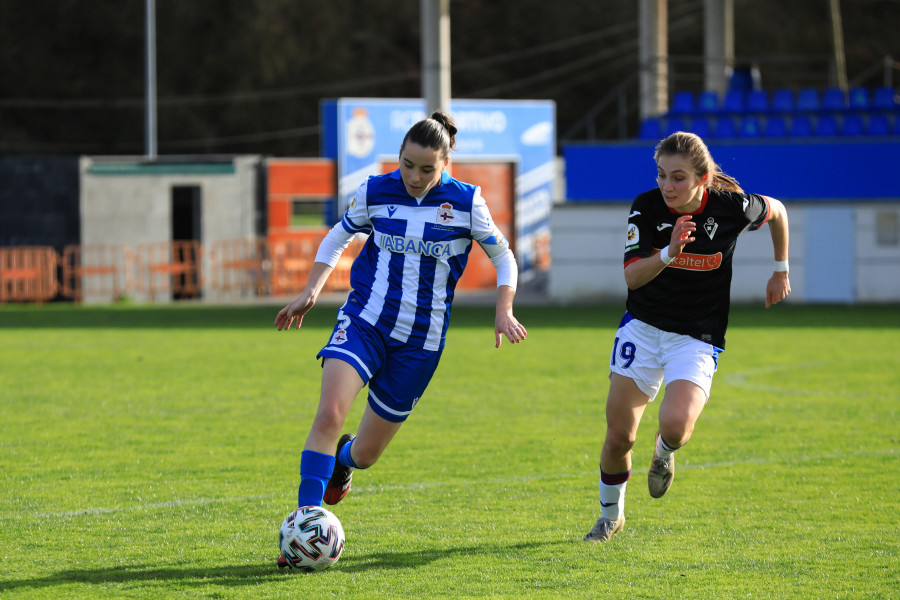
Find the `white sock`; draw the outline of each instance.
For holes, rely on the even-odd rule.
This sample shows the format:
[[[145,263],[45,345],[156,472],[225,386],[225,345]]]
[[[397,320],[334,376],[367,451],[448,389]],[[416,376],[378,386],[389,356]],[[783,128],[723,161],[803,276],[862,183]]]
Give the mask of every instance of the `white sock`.
[[[619,519],[624,513],[625,492],[627,485],[627,481],[618,484],[610,485],[606,484],[601,480],[599,483],[599,494],[601,505],[601,516],[614,521]]]
[[[673,448],[667,444],[661,435],[658,435],[656,439],[656,455],[660,458],[666,459],[670,457],[674,452],[678,448]]]

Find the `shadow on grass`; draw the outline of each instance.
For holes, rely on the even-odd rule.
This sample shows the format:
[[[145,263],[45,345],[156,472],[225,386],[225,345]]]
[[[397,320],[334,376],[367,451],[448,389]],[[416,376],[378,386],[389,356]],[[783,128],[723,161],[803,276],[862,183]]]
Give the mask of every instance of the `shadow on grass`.
[[[40,577],[0,582],[0,592],[29,588],[48,588],[76,583],[99,585],[136,582],[176,583],[193,586],[206,586],[213,585],[234,587],[259,584],[263,581],[276,580],[286,576],[304,577],[317,575],[287,569],[279,570],[273,561],[264,564],[212,567],[155,567],[148,565],[138,565],[106,568],[66,570]],[[366,555],[345,555],[330,572],[354,573],[375,570],[393,570],[417,568],[448,557],[490,555],[572,543],[568,540],[520,543],[507,546],[480,546],[400,552],[379,552]]]
[[[277,333],[274,327],[275,316],[282,306],[215,306],[199,304],[179,305],[137,305],[85,306],[59,303],[45,306],[21,305],[0,305],[0,329],[66,329],[71,328],[102,329],[253,329]],[[844,329],[860,328],[893,329],[900,328],[900,308],[897,304],[857,305],[816,305],[786,304],[764,309],[761,304],[732,306],[729,320],[732,327],[762,328],[821,328]],[[615,330],[625,310],[624,305],[595,304],[560,307],[525,305],[516,307],[515,314],[530,329],[548,327],[559,328]],[[452,309],[451,328],[478,328],[490,331],[494,320],[494,307],[457,304]],[[318,305],[304,318],[303,327],[332,329],[340,306]]]

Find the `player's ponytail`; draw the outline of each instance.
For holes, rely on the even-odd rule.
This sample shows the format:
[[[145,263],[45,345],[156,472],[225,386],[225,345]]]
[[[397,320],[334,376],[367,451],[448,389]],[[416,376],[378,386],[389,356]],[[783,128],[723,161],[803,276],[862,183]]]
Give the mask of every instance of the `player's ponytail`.
[[[456,146],[455,136],[458,130],[451,117],[447,114],[436,110],[430,117],[422,120],[413,125],[407,133],[401,145],[400,151],[401,155],[408,140],[425,148],[429,148],[439,151],[444,160]]]
[[[676,132],[664,139],[657,145],[653,159],[658,162],[660,156],[681,155],[690,162],[699,178],[707,178],[705,185],[706,189],[729,191],[743,193],[742,189],[736,180],[723,172],[713,159],[706,145],[700,137],[692,133],[684,132]]]

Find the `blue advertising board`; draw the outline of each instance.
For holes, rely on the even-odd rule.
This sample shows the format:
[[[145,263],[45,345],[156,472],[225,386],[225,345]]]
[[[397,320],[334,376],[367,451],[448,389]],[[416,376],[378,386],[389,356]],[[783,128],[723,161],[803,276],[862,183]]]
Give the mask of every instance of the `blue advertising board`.
[[[450,112],[459,130],[453,160],[497,162],[514,162],[516,167],[514,218],[515,231],[509,233],[514,239],[520,271],[523,281],[533,276],[536,262],[536,240],[549,234],[555,172],[555,103],[551,101],[523,100],[451,100]],[[412,125],[427,116],[423,99],[343,98],[322,102],[322,155],[336,161],[338,182],[338,214],[342,213],[360,184],[370,175],[378,174],[382,162],[397,162],[403,137]]]
[[[900,197],[900,188],[894,174],[900,158],[900,140],[893,138],[881,140],[846,140],[839,142],[820,141],[738,142],[709,141],[708,145],[713,158],[725,173],[735,178],[746,191],[772,196],[783,200],[824,202],[895,201]],[[655,141],[570,145],[563,147],[567,176],[567,200],[571,202],[630,202],[640,193],[655,186],[656,168],[653,157]]]

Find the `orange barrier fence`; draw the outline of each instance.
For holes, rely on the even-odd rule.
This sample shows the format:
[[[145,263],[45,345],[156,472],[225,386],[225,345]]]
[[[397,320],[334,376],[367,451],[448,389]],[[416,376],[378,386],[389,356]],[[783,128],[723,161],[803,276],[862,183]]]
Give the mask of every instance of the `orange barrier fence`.
[[[251,239],[225,240],[212,243],[209,253],[209,272],[208,287],[226,295],[236,295],[241,296],[250,295],[262,297],[268,295],[270,287],[271,263],[269,245],[264,238]]]
[[[60,255],[51,247],[0,247],[0,302],[46,302],[59,295],[77,301],[111,302],[130,297],[149,300],[200,298],[205,294],[215,297],[258,297],[299,294],[306,284],[320,242],[325,233],[316,231],[299,236],[270,240],[260,238],[217,241],[204,249],[197,241],[179,241],[140,245],[133,249],[124,245],[68,245]],[[365,240],[354,240],[344,252],[323,289],[327,292],[341,292],[350,290],[350,268]]]
[[[10,247],[0,248],[0,302],[43,302],[51,300],[56,296],[58,288],[57,270],[58,262],[58,255],[52,247],[42,246],[28,246],[26,247]]]
[[[199,242],[192,240],[142,244],[137,247],[138,282],[137,291],[148,296],[151,300],[155,300],[158,294],[170,295],[174,299],[196,298],[200,296],[202,286],[200,266],[201,262],[201,247]]]
[[[122,245],[69,245],[64,248],[61,261],[62,282],[61,295],[80,302],[86,299],[117,300],[130,296],[135,289],[136,261],[134,253],[129,247]]]

